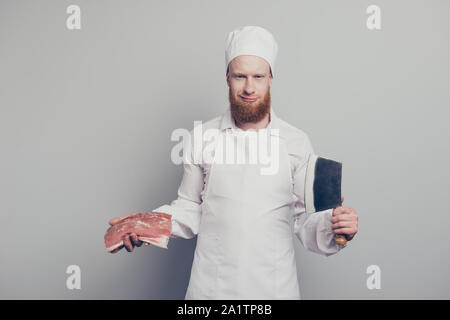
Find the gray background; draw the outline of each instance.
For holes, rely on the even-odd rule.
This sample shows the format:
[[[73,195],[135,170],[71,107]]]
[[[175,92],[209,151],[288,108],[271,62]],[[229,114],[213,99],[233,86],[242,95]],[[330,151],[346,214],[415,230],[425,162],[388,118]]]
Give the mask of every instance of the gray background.
[[[113,299],[183,299],[188,282],[196,240],[171,239],[168,251],[155,247],[139,248],[131,254],[123,250],[114,256],[106,252],[103,241],[108,219],[127,213],[153,209],[175,199],[183,169],[170,161],[170,152],[175,143],[169,140],[175,128],[192,129],[194,120],[206,121],[224,112],[228,105],[224,60],[224,42],[229,31],[244,25],[260,25],[271,31],[279,43],[277,74],[272,86],[272,104],[278,116],[308,133],[317,154],[344,161],[343,193],[346,205],[356,208],[360,218],[358,234],[345,250],[328,258],[308,252],[296,241],[301,292],[304,299],[450,299],[449,214],[449,131],[447,127],[450,99],[450,3],[446,1],[332,1],[111,1],[16,1],[0,0],[0,131],[1,146],[0,189],[0,298]],[[66,27],[66,7],[71,4],[80,5],[82,12],[82,30],[69,31]],[[366,9],[371,3],[381,6],[382,30],[372,32],[366,28]],[[66,267],[72,264],[80,265],[82,274],[81,290],[66,290]],[[381,290],[368,290],[366,268],[374,264],[381,268]]]

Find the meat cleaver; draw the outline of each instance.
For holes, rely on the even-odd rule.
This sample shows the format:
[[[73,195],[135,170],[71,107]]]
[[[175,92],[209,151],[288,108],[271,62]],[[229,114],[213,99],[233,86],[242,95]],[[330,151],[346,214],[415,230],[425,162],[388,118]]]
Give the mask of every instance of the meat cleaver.
[[[341,198],[342,163],[318,156],[314,154],[310,154],[308,160],[305,179],[305,204],[306,212],[309,214],[325,210],[335,208],[342,205]],[[345,245],[347,241],[345,234],[338,234],[335,239],[337,244]]]

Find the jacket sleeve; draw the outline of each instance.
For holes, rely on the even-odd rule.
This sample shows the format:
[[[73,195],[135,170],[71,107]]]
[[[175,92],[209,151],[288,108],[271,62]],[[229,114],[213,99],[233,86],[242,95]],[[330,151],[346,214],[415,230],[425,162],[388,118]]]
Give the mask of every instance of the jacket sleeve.
[[[188,152],[183,165],[184,171],[182,180],[178,190],[178,198],[169,204],[163,205],[151,211],[165,213],[171,215],[172,228],[171,237],[174,238],[182,238],[189,239],[198,234],[201,217],[201,202],[202,204],[201,196],[204,186],[204,178],[202,166],[195,163],[192,154],[193,153],[192,148],[184,148],[184,152]]]
[[[307,250],[326,256],[334,254],[341,250],[344,246],[336,243],[334,234],[332,230],[330,218],[332,217],[332,209],[330,209],[310,214],[306,213],[304,194],[305,180],[308,155],[314,152],[308,136],[305,136],[301,150],[301,154],[294,154],[295,161],[293,179],[293,190],[296,200],[294,210],[294,232],[302,244]]]

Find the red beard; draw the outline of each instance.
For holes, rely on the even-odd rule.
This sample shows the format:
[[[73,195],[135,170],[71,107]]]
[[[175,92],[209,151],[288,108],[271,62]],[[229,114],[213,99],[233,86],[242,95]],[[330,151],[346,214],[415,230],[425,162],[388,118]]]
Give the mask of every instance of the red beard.
[[[256,123],[260,121],[270,112],[271,100],[270,91],[267,92],[262,101],[259,102],[249,103],[242,100],[238,97],[232,95],[231,88],[229,90],[229,95],[230,107],[231,113],[236,122],[241,123]]]

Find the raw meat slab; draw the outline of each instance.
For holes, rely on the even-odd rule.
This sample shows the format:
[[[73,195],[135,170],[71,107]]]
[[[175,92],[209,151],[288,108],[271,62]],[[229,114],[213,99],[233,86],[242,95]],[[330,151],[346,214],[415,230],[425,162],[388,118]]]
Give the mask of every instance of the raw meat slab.
[[[104,240],[107,251],[110,252],[123,245],[123,237],[127,234],[135,233],[138,237],[139,240],[150,243],[156,246],[167,249],[167,245],[171,234],[171,215],[157,212],[150,212],[148,213],[137,213],[129,216],[118,223],[110,227],[107,231],[104,237]]]

